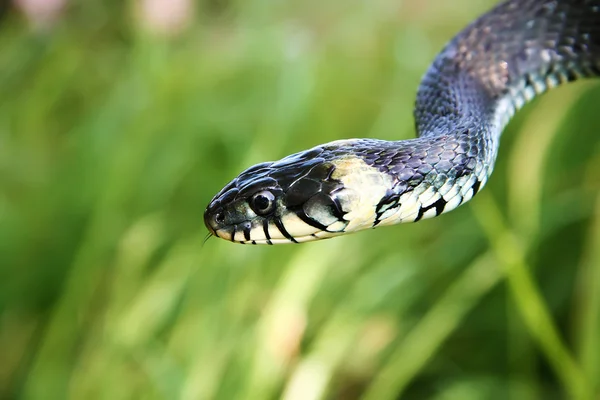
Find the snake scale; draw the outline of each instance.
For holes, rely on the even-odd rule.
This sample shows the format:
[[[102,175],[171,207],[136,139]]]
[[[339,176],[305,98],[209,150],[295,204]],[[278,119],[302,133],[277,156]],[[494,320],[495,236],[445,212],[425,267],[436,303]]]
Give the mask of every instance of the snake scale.
[[[374,139],[352,139],[330,142],[286,157],[276,162],[266,162],[250,167],[230,182],[212,199],[204,214],[205,223],[211,234],[238,243],[265,244],[296,243],[331,237],[365,229],[434,217],[451,210],[468,201],[484,186],[493,169],[502,131],[516,111],[533,98],[552,88],[578,79],[600,75],[600,0],[511,0],[501,3],[477,19],[454,37],[442,50],[424,75],[418,90],[414,113],[418,138],[391,142]]]

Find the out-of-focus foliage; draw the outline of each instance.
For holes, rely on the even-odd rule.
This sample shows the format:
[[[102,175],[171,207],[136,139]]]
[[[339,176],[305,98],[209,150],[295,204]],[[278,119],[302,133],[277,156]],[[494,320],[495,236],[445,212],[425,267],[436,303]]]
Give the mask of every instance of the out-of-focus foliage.
[[[524,108],[506,130],[495,173],[486,188],[468,205],[442,217],[412,225],[390,227],[306,245],[271,247],[242,246],[215,239],[204,240],[203,211],[211,196],[243,168],[332,140],[351,137],[412,138],[412,104],[420,77],[445,41],[494,2],[490,0],[318,0],[97,1],[21,1],[1,15],[0,26],[0,315],[0,397],[39,399],[304,399],[488,399],[589,398],[600,395],[600,115],[600,86],[592,80],[557,89]]]

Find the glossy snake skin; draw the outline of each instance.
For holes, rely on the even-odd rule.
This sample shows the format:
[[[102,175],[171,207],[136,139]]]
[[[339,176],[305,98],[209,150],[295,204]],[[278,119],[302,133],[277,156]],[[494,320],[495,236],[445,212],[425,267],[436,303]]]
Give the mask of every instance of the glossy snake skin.
[[[450,41],[436,58],[424,76],[418,90],[414,113],[418,138],[398,141],[367,139],[342,140],[321,145],[276,161],[256,165],[241,173],[215,196],[205,211],[205,224],[212,234],[236,243],[270,244],[303,242],[335,236],[364,229],[433,217],[453,209],[471,199],[485,184],[493,169],[502,130],[516,111],[534,97],[558,85],[582,78],[600,75],[600,0],[511,0],[502,3],[473,22]]]

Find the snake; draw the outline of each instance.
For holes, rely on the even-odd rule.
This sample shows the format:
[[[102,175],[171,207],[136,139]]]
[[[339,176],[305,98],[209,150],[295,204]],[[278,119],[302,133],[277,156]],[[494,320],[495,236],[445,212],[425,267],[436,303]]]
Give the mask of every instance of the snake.
[[[501,133],[517,111],[537,96],[564,83],[600,76],[600,0],[509,0],[500,3],[473,21],[446,44],[425,73],[418,88],[414,110],[417,138],[389,141],[371,138],[345,139],[322,144],[272,162],[259,163],[243,171],[214,196],[205,211],[203,220],[210,234],[239,244],[267,244],[300,243],[338,236],[367,229],[431,218],[454,209],[470,200],[483,188],[491,174],[497,157]]]

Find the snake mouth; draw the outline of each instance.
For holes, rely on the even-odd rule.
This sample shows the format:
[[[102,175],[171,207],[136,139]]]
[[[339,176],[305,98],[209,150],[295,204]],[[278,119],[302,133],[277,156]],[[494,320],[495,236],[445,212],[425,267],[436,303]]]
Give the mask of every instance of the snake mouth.
[[[334,231],[323,229],[305,222],[294,213],[290,212],[280,218],[273,216],[269,218],[263,218],[259,220],[249,220],[238,223],[225,226],[211,226],[210,221],[206,223],[209,230],[214,236],[236,243],[243,244],[252,244],[256,245],[261,244],[271,245],[278,244],[293,244],[319,240],[343,234],[343,231]]]
[[[248,240],[238,240],[240,237],[238,232],[222,229],[211,232],[213,235],[226,240],[240,244],[263,245],[295,244],[302,243],[335,237],[343,234],[343,232],[338,232],[318,231],[310,235],[298,236],[291,238],[283,237],[257,238],[251,238]]]
[[[204,214],[204,223],[207,229],[213,236],[223,237],[217,233],[223,229],[219,226],[223,223],[223,211],[211,212],[211,206],[209,206]]]
[[[283,225],[280,219],[276,218],[265,219],[257,220],[251,220],[211,230],[214,235],[232,242],[242,244],[265,244],[270,245],[275,244],[294,243],[298,243],[297,238],[291,235]]]

